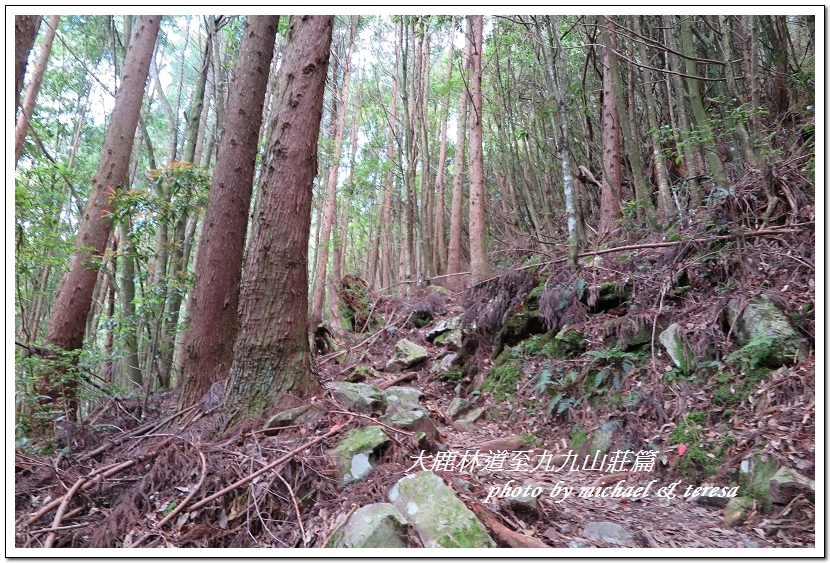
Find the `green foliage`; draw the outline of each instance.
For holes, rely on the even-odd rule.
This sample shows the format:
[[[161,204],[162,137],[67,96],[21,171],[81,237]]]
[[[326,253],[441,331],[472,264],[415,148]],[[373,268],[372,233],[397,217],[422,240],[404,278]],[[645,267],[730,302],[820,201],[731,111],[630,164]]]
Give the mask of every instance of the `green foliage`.
[[[501,401],[513,398],[515,394],[517,385],[523,376],[522,363],[520,359],[514,358],[498,361],[489,371],[486,378],[482,384],[481,390],[487,392],[493,391],[494,400]]]
[[[740,349],[726,357],[726,362],[738,362],[744,369],[754,369],[764,364],[772,352],[772,348],[776,340],[768,335],[759,335],[750,341]]]
[[[708,419],[708,414],[701,412],[692,412],[680,423],[675,428],[671,436],[671,444],[684,444],[687,448],[685,453],[677,459],[676,467],[690,477],[696,477],[700,475],[707,476],[714,474],[721,465],[724,447],[713,443],[705,438],[704,429],[701,423]]]
[[[593,387],[600,388],[610,377],[611,385],[614,389],[620,389],[622,385],[622,378],[630,373],[634,368],[639,358],[636,353],[626,352],[615,347],[610,349],[598,350],[589,350],[585,355],[592,357],[588,365],[590,367],[601,367],[595,374],[593,380]]]

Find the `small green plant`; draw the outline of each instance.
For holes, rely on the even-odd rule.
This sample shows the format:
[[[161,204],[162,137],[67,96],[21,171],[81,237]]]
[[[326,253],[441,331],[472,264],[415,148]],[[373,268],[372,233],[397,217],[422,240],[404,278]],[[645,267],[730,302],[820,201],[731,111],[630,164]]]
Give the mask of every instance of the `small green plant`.
[[[609,349],[588,351],[585,355],[593,357],[589,363],[589,367],[595,367],[602,366],[595,374],[593,380],[593,388],[600,388],[611,375],[611,388],[620,389],[622,385],[621,378],[628,374],[634,369],[636,361],[638,357],[636,353],[626,352],[615,347]]]
[[[770,356],[775,340],[771,337],[767,335],[761,335],[754,338],[743,347],[726,357],[727,362],[739,362],[742,367],[752,369],[756,368],[763,364]]]

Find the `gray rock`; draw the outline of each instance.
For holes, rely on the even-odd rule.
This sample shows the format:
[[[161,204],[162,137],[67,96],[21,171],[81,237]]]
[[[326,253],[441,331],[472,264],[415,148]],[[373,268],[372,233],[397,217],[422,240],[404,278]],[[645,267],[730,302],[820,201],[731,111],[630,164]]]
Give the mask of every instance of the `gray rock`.
[[[600,456],[609,450],[612,444],[613,433],[619,425],[619,421],[607,421],[609,422],[602,423],[595,432],[591,441],[587,448],[586,453],[593,456],[598,451]]]
[[[773,368],[795,363],[797,359],[806,355],[807,341],[798,335],[783,312],[765,295],[760,295],[750,299],[739,318],[737,314],[740,302],[736,299],[730,300],[727,306],[727,320],[734,325],[734,331],[737,342],[744,347],[751,342],[762,343],[766,348],[755,353],[763,352],[764,358],[763,363]]]
[[[425,361],[429,357],[426,349],[406,339],[401,339],[396,343],[395,350],[395,355],[387,363],[385,367],[387,371],[398,371],[412,367]]]
[[[439,336],[449,331],[461,329],[461,316],[456,316],[440,322],[432,329],[427,333],[425,337],[428,342],[432,342]]]
[[[450,353],[443,357],[440,364],[435,364],[429,369],[430,373],[443,373],[450,370],[454,361],[458,358],[458,354],[454,353]]]
[[[537,484],[527,482],[523,483],[522,495],[512,496],[512,495],[507,498],[508,502],[513,508],[518,510],[535,512],[538,506],[537,497],[532,496],[530,493]],[[529,489],[524,485],[530,485],[530,489]],[[542,487],[543,491],[546,487]]]
[[[361,383],[337,382],[330,382],[325,384],[325,388],[331,390],[334,398],[348,407],[356,410],[356,411],[370,414],[383,412],[385,406],[385,402],[381,391],[377,386]]]
[[[277,435],[280,429],[287,426],[307,424],[315,422],[321,419],[323,415],[321,411],[309,405],[305,405],[277,413],[266,422],[263,427],[263,434],[267,436]]]
[[[458,420],[454,422],[454,426],[464,431],[471,432],[474,428],[474,423],[481,418],[485,411],[484,407],[478,408],[471,411]]]
[[[412,431],[417,433],[422,432],[428,443],[433,443],[440,440],[440,433],[437,427],[430,417],[422,410],[407,411],[400,412],[383,417],[382,422],[400,429]]]
[[[463,415],[467,413],[472,408],[473,404],[469,401],[464,399],[458,398],[454,398],[450,404],[448,408],[447,412],[451,420],[454,420]]]
[[[582,533],[582,537],[594,541],[600,541],[611,544],[622,546],[631,545],[633,540],[633,535],[620,525],[612,522],[592,522],[586,525]]]
[[[348,432],[335,448],[328,453],[336,468],[338,477],[342,486],[364,479],[376,463],[380,452],[385,445],[390,441],[388,437],[379,426],[366,426]]]
[[[679,325],[674,323],[659,335],[659,341],[664,347],[676,366],[685,374],[689,374],[693,372],[696,367],[696,360],[693,352],[690,347],[677,333]]]
[[[421,391],[414,388],[393,386],[383,391],[383,397],[387,405],[386,415],[404,411],[421,409],[425,408],[419,402],[423,395]]]
[[[463,335],[461,329],[454,329],[446,332],[435,338],[434,344],[447,346],[446,347],[451,350],[459,350],[463,344]]]
[[[486,529],[470,510],[461,502],[439,476],[430,471],[423,471],[402,478],[389,492],[389,498],[392,503],[416,530],[424,546],[430,548],[438,547],[491,548],[496,546]]]
[[[773,476],[770,480],[769,485],[770,496],[773,502],[777,504],[787,504],[799,494],[803,493],[808,499],[815,499],[815,481],[804,476],[789,467],[781,467]]]
[[[355,511],[344,525],[331,539],[327,547],[344,548],[406,548],[408,544],[407,540],[408,536],[407,532],[408,526],[406,520],[393,505],[386,503],[377,503],[364,506]]]

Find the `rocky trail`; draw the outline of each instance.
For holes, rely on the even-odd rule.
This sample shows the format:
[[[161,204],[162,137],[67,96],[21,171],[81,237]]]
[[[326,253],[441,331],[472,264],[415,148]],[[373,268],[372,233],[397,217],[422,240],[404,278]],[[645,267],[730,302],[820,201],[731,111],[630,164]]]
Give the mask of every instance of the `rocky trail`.
[[[812,355],[792,367],[778,369],[726,418],[674,415],[680,407],[693,414],[698,391],[688,381],[675,381],[673,398],[644,393],[650,371],[631,366],[616,391],[639,388],[639,400],[618,404],[609,392],[598,401],[545,409],[548,398],[557,394],[540,385],[540,376],[559,362],[569,363],[595,381],[601,366],[589,363],[594,356],[567,354],[560,360],[530,353],[543,337],[549,353],[557,341],[541,329],[527,333],[527,317],[519,336],[510,318],[499,331],[500,354],[482,354],[463,304],[437,290],[425,290],[408,302],[388,301],[381,312],[388,321],[371,334],[343,336],[338,350],[317,357],[322,390],[309,400],[289,399],[272,409],[271,416],[226,430],[224,415],[217,409],[224,384],[220,381],[195,408],[175,413],[175,392],[158,393],[141,400],[112,400],[72,433],[60,454],[50,458],[16,453],[16,540],[18,547],[280,547],[727,548],[812,547],[815,542],[815,485],[813,481],[814,413]],[[521,377],[505,396],[493,375],[516,350],[522,351]],[[702,473],[701,455],[718,463]],[[576,373],[558,389],[573,390]],[[659,366],[666,370],[672,359],[661,355]],[[716,443],[728,445],[716,453],[705,450]],[[526,314],[528,290],[518,302]],[[462,370],[478,361],[482,369]]]

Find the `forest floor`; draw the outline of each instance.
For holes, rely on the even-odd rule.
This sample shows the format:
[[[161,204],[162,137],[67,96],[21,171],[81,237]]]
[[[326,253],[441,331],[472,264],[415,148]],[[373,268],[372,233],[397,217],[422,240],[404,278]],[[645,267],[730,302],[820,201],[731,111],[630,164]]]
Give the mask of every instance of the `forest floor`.
[[[539,255],[514,256],[500,266],[503,273],[458,295],[431,287],[414,289],[408,299],[371,295],[371,330],[364,334],[333,330],[336,350],[316,357],[319,392],[302,400],[289,397],[262,417],[229,428],[220,406],[225,382],[219,381],[197,405],[178,412],[176,389],[134,397],[103,397],[81,424],[64,424],[54,443],[17,448],[15,455],[15,547],[324,547],[355,508],[389,501],[389,491],[404,475],[431,468],[480,519],[500,547],[619,547],[702,548],[815,547],[816,492],[803,489],[782,505],[759,493],[763,469],[788,468],[808,480],[816,479],[815,298],[815,215],[805,196],[779,226],[740,230],[728,201],[672,240],[638,242],[589,255],[575,275],[558,259],[539,263]],[[413,433],[381,422],[379,413],[358,412],[337,401],[325,383],[360,379],[381,389],[400,384],[423,392],[419,407],[427,412],[440,431],[423,452]],[[729,308],[761,295],[784,312],[808,351],[781,366],[760,370],[770,343],[755,340],[739,348],[727,321]],[[390,439],[363,480],[344,486],[338,482],[329,453],[349,429],[378,425]],[[692,337],[697,368],[688,374],[677,368],[656,340],[671,322]],[[589,466],[585,454],[603,434],[609,462],[616,451],[653,452],[654,467]],[[426,337],[441,321],[459,316],[466,332],[455,364],[436,370],[451,350]],[[427,361],[398,373],[384,371],[398,341],[405,338],[427,349]],[[694,496],[696,486],[738,487],[750,499],[735,522],[721,498]],[[262,424],[276,412],[301,405],[315,406],[320,416],[267,433]],[[508,484],[540,488],[535,508],[499,495]],[[449,414],[453,399],[471,400],[483,416],[466,426]],[[633,494],[578,499],[581,487],[624,487]],[[464,469],[450,455],[477,452],[489,455],[487,465]],[[501,451],[512,457],[501,467],[490,461]],[[418,533],[409,531],[409,546],[422,546]],[[639,487],[650,486],[649,493],[633,497]],[[571,486],[569,498],[555,492]]]
[[[474,386],[429,371],[447,351],[423,339],[429,328],[463,310],[454,296],[444,297],[428,326],[418,329],[408,321],[418,301],[387,300],[378,314],[390,320],[373,337],[351,335],[351,352],[317,357],[321,383],[342,380],[358,366],[379,367],[392,355],[395,341],[405,337],[428,348],[430,361],[403,374],[377,372],[364,382],[384,387],[394,382],[423,391],[422,403],[441,431],[437,451],[524,451],[530,468],[552,453],[557,463],[548,470],[435,471],[482,520],[500,546],[576,547],[812,547],[815,543],[815,502],[801,494],[786,506],[751,506],[740,525],[725,525],[723,499],[684,498],[688,485],[734,485],[736,471],[750,448],[762,443],[775,458],[792,463],[813,477],[815,434],[814,362],[812,356],[791,367],[778,369],[755,393],[756,399],[736,407],[728,425],[732,445],[721,465],[708,478],[692,476],[678,468],[683,452],[667,440],[676,424],[655,419],[645,401],[661,401],[664,412],[693,408],[696,390],[683,382],[640,401],[640,407],[614,414],[608,404],[572,410],[569,416],[551,417],[526,394],[509,401],[482,394],[478,406],[486,406],[485,415],[470,428],[462,429],[447,413],[459,387],[469,392]],[[58,455],[46,456],[16,452],[16,547],[323,547],[355,507],[387,501],[390,488],[409,471],[420,471],[419,453],[410,433],[387,427],[392,442],[364,481],[341,488],[333,478],[326,452],[348,428],[379,423],[376,417],[351,411],[323,390],[309,401],[326,414],[311,424],[285,427],[276,437],[262,435],[263,418],[224,431],[224,416],[210,401],[178,414],[174,390],[135,400],[110,399],[77,430]],[[591,432],[591,425],[609,417],[621,420],[629,443],[632,430],[646,443],[663,443],[654,471],[613,473],[584,470],[549,470],[566,463],[576,418]],[[653,493],[643,498],[576,498],[583,486],[646,486],[651,481]],[[491,493],[512,480],[512,484],[531,484],[542,489],[534,509]],[[758,409],[757,401],[785,387],[788,393],[772,407]],[[673,498],[662,498],[653,492],[679,481]],[[725,426],[712,424],[702,428],[707,435],[722,435]],[[557,486],[573,487],[570,497],[550,496]],[[410,533],[410,547],[422,546],[416,533]],[[624,437],[617,431],[611,451],[619,447]],[[665,359],[653,359],[665,368]]]

